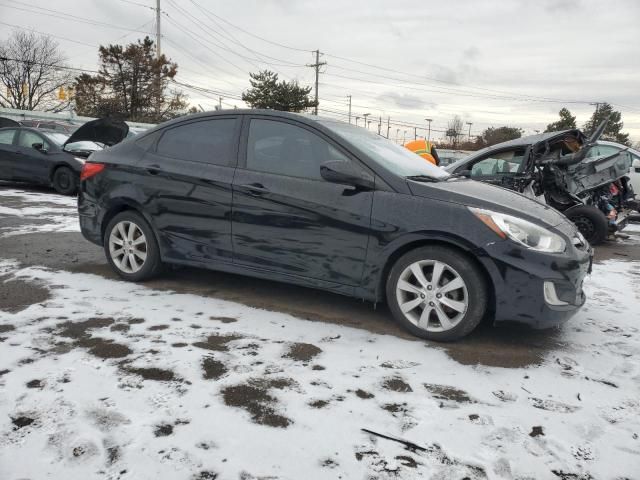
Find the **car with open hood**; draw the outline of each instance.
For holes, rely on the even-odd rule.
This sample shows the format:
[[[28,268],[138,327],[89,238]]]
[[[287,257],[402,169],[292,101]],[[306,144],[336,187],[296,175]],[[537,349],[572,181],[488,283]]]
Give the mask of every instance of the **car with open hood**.
[[[573,315],[586,300],[581,285],[591,266],[591,249],[575,226],[556,210],[514,192],[464,178],[456,178],[404,148],[365,129],[331,119],[267,110],[229,110],[190,115],[167,122],[109,149],[94,153],[83,167],[78,202],[81,230],[86,239],[103,247],[108,262],[116,273],[128,281],[142,281],[157,275],[165,264],[189,265],[323,289],[375,302],[386,301],[397,322],[415,335],[436,340],[453,340],[470,333],[484,317],[492,321],[520,321],[540,328],[555,325]]]
[[[125,139],[129,129],[126,123],[109,119],[98,119],[83,124],[71,135],[56,131],[22,126],[16,122],[4,121],[0,125],[6,125],[0,129],[0,180],[14,181],[51,186],[60,193],[70,195],[76,193],[83,164],[92,152],[101,150],[106,146],[111,146]]]
[[[634,193],[628,177],[632,162],[631,153],[620,149],[598,155],[597,141],[604,128],[603,123],[589,139],[578,129],[546,133],[520,138],[482,149],[455,163],[446,167],[447,171],[453,174],[469,176],[474,179],[514,190],[544,202],[562,212],[576,224],[590,244],[596,245],[605,240],[608,234],[624,228],[632,211],[629,202],[633,200]]]

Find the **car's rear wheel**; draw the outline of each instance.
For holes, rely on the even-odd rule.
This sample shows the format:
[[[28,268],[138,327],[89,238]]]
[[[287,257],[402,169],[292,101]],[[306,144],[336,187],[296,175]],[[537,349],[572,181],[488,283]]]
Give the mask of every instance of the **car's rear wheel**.
[[[68,167],[62,166],[55,169],[52,179],[52,185],[57,192],[66,195],[74,195],[77,193],[78,175],[71,169]]]
[[[580,205],[565,212],[565,214],[578,228],[587,241],[592,245],[598,245],[605,241],[608,235],[609,229],[608,219],[601,210],[596,207],[589,205]]]
[[[418,337],[439,341],[451,341],[463,337],[472,331],[481,321],[487,308],[489,291],[485,278],[477,265],[463,253],[451,248],[440,246],[427,246],[411,251],[404,255],[394,264],[387,279],[386,294],[389,307],[399,324]]]
[[[113,269],[123,278],[130,281],[141,281],[149,279],[158,274],[162,266],[157,242],[153,230],[143,217],[135,211],[125,211],[115,216],[109,223],[105,231],[104,246],[106,256]]]

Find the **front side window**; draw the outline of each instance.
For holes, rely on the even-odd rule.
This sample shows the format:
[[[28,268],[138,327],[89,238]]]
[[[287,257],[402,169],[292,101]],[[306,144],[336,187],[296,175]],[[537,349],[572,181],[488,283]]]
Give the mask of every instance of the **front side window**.
[[[315,180],[321,180],[320,167],[324,162],[335,160],[348,162],[349,159],[326,141],[317,135],[303,128],[280,121],[271,120],[253,119],[250,124],[247,148],[247,169],[256,171]]]
[[[35,133],[28,131],[22,131],[20,135],[19,142],[18,142],[20,147],[29,148],[33,148],[33,144],[42,144],[44,149],[48,149],[48,144],[43,138],[43,137]]]
[[[484,158],[473,165],[471,171],[471,177],[497,176],[513,174],[517,173],[521,167],[525,152],[524,149],[519,149],[515,150],[510,150],[492,154],[488,157]]]
[[[166,157],[223,166],[232,165],[234,148],[236,119],[228,118],[221,118],[188,123],[165,130],[156,147],[156,153]]]
[[[10,130],[1,130],[0,133],[0,144],[6,145],[10,145],[12,144],[15,133],[16,130],[12,129],[8,129]]]

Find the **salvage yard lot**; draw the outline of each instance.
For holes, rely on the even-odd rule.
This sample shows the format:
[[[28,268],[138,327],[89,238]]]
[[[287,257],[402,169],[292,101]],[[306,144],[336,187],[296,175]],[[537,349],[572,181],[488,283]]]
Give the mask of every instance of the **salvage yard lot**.
[[[630,226],[628,241],[609,243],[598,250],[594,272],[585,284],[589,302],[575,318],[559,329],[541,332],[522,328],[485,326],[457,344],[440,345],[417,340],[397,328],[383,305],[378,307],[330,294],[231,275],[188,269],[174,270],[147,284],[135,285],[115,279],[100,249],[82,239],[78,229],[74,198],[56,196],[49,191],[5,184],[0,192],[0,478],[210,479],[519,478],[638,478],[640,464],[640,225]],[[421,448],[408,448],[404,444],[367,433],[363,429],[407,440]]]

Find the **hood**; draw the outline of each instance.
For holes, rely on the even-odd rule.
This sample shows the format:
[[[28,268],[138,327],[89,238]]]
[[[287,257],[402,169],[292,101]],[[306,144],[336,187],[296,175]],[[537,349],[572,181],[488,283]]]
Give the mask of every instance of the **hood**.
[[[561,213],[550,207],[510,190],[481,182],[470,180],[458,179],[451,181],[431,182],[427,183],[408,180],[408,185],[413,195],[475,207],[507,214],[522,218],[545,227],[555,227],[568,221]]]
[[[90,141],[100,143],[108,146],[112,146],[120,142],[126,138],[129,130],[128,126],[125,122],[115,120],[108,118],[103,118],[87,122],[79,127],[67,140],[63,146],[80,141]]]
[[[20,123],[17,122],[11,119],[4,117],[0,117],[0,128],[11,127],[21,127]]]

